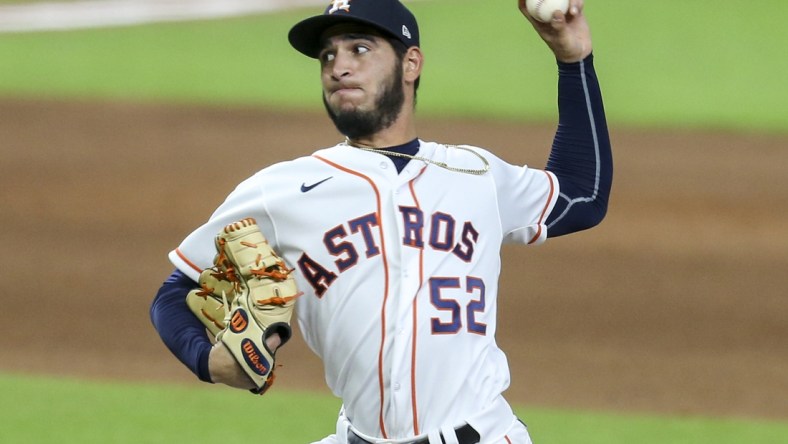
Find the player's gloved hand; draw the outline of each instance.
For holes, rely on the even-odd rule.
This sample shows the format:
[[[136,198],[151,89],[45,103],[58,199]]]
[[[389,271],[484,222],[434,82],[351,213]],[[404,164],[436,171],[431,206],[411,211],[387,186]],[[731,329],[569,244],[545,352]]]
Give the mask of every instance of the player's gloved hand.
[[[226,352],[231,355],[253,385],[252,392],[263,393],[273,384],[276,348],[288,341],[291,335],[290,322],[296,298],[300,295],[290,270],[270,246],[253,219],[249,218],[226,226],[216,237],[217,254],[213,267],[202,272],[200,276],[200,288],[187,294],[187,305],[219,342],[213,347],[208,364],[215,382],[223,382],[236,387],[246,386],[227,365]]]

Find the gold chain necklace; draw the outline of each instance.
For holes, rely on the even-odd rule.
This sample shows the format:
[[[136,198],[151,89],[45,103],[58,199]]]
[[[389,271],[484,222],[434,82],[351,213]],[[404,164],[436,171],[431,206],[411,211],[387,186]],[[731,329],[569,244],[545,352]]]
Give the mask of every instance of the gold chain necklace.
[[[450,171],[473,175],[484,175],[490,168],[489,163],[485,157],[470,148],[454,145],[445,145],[445,146],[469,152],[473,154],[481,160],[484,165],[482,169],[469,169],[452,167],[443,162],[439,162],[426,158],[387,150],[361,146],[353,143],[346,136],[344,143],[347,146],[366,151],[387,155],[418,160],[435,165]]]

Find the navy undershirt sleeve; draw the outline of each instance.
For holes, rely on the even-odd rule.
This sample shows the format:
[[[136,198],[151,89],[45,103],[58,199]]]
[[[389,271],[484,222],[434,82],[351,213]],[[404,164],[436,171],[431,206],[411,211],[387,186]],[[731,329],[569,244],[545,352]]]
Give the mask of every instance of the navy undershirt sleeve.
[[[582,61],[574,63],[558,63],[559,76],[558,93],[559,124],[546,168],[555,174],[560,185],[560,194],[556,204],[547,219],[548,237],[555,237],[590,228],[598,224],[605,217],[612,182],[613,164],[611,148],[600,88],[594,67],[592,54]]]
[[[192,314],[185,301],[187,293],[198,286],[194,281],[179,270],[175,270],[160,288],[150,307],[150,316],[153,324],[168,349],[202,381],[211,382],[210,374],[208,366],[208,358],[212,346],[205,329],[201,322]]]

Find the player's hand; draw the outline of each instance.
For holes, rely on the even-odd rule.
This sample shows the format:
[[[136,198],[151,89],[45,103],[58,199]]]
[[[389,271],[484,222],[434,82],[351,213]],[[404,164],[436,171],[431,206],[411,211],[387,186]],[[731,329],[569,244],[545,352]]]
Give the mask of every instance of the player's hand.
[[[570,0],[569,10],[566,15],[560,12],[555,12],[551,22],[543,23],[533,18],[526,9],[525,0],[518,0],[518,5],[521,12],[533,26],[554,54],[558,61],[570,63],[582,60],[592,52],[592,43],[589,27],[583,12],[584,0]]]
[[[217,342],[210,351],[209,358],[209,370],[211,378],[214,383],[221,383],[236,388],[249,390],[255,388],[255,385],[241,368],[230,352],[222,342]],[[270,350],[275,351],[281,344],[281,339],[277,333],[274,333],[265,341]]]

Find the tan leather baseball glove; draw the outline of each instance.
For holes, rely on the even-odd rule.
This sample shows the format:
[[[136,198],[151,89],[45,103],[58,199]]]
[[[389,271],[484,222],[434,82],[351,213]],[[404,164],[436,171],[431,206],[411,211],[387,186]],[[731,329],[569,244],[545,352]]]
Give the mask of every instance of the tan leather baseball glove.
[[[217,253],[213,266],[203,271],[199,279],[200,288],[192,291],[187,295],[186,301],[191,310],[217,340],[223,343],[256,386],[254,393],[264,393],[274,382],[275,352],[267,348],[266,341],[274,332],[279,334],[282,346],[291,338],[290,322],[298,292],[292,272],[270,246],[252,217],[224,226],[215,239]]]

